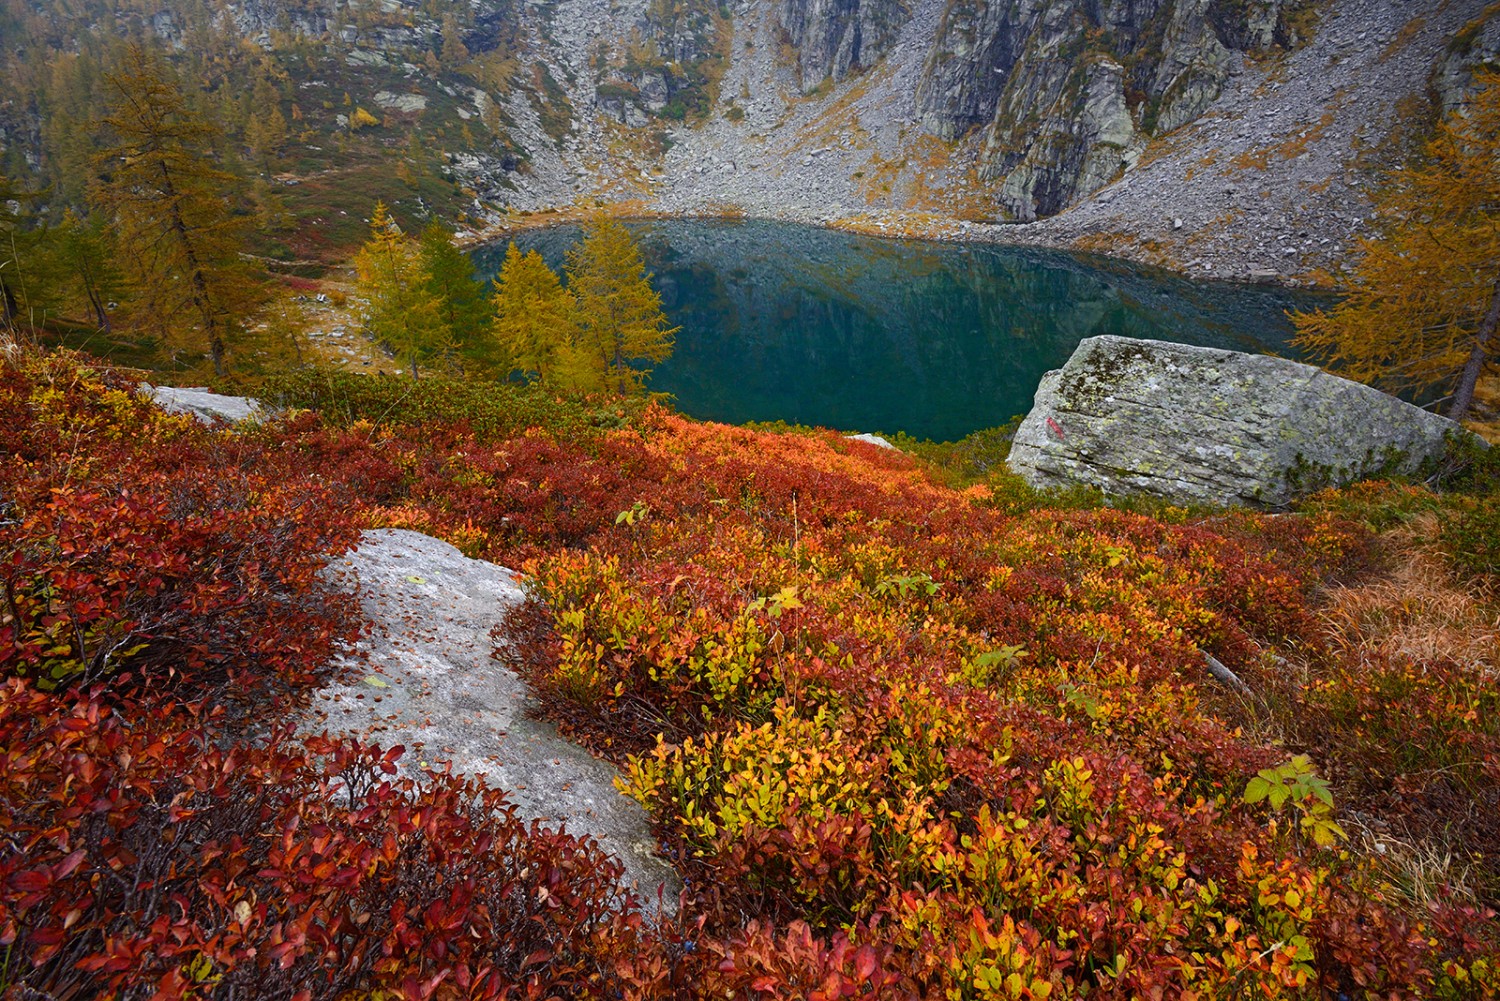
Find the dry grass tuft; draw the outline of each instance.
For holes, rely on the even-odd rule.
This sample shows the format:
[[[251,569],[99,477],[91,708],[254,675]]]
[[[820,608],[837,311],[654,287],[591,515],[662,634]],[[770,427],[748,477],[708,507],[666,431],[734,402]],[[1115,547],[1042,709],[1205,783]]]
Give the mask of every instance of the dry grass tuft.
[[[1427,540],[1439,535],[1434,515],[1420,516],[1402,531],[1385,536],[1398,552],[1399,562],[1393,573],[1377,581],[1331,588],[1324,614],[1329,645],[1341,653],[1354,657],[1378,653],[1397,661],[1429,662],[1446,661],[1468,664],[1474,670],[1493,677],[1500,662],[1500,619],[1478,589],[1458,579]]]
[[[1395,893],[1413,905],[1415,914],[1424,914],[1430,905],[1455,898],[1471,901],[1475,899],[1473,866],[1456,857],[1453,851],[1432,838],[1413,836],[1407,831],[1397,830],[1380,818],[1353,810],[1339,819],[1349,836],[1351,849],[1365,860],[1365,871],[1375,884]]]

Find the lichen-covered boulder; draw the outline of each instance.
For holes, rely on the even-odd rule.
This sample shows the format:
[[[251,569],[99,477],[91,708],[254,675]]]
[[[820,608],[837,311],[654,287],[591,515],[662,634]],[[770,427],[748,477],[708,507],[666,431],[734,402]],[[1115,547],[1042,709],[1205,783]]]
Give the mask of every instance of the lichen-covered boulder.
[[[1082,341],[1064,367],[1044,375],[1032,409],[1015,435],[1009,466],[1034,486],[1090,485],[1114,495],[1148,493],[1182,503],[1278,507],[1308,491],[1377,474],[1409,474],[1443,453],[1449,432],[1463,433],[1454,422],[1371,388],[1294,361],[1221,349],[1100,335]]]

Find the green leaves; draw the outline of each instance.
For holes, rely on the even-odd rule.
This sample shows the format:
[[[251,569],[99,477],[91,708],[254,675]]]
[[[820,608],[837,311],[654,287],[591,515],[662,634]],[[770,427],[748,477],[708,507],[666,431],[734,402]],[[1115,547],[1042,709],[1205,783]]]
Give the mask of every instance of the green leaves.
[[[1331,807],[1333,802],[1327,781],[1314,773],[1311,761],[1308,755],[1297,755],[1286,763],[1275,768],[1261,770],[1248,784],[1242,800],[1249,805],[1268,798],[1273,809],[1280,810],[1289,800],[1298,801],[1312,797]]]
[[[650,514],[650,506],[637,499],[630,508],[619,512],[616,516],[614,524],[619,525],[623,524],[632,527],[644,521]]]
[[[1333,800],[1328,781],[1315,773],[1309,755],[1298,755],[1276,768],[1263,769],[1249,781],[1242,795],[1242,802],[1251,805],[1266,801],[1274,812],[1290,804],[1299,812],[1299,828],[1318,846],[1327,847],[1346,837],[1345,831],[1332,819]]]
[[[895,574],[885,576],[876,583],[873,593],[882,597],[892,595],[903,598],[915,593],[930,596],[936,595],[941,586],[927,573],[901,575]]]
[[[419,366],[446,354],[454,343],[453,329],[445,315],[446,301],[434,290],[419,245],[402,234],[383,203],[377,203],[372,214],[370,239],[365,243],[356,259],[360,294],[368,303],[363,322],[374,338],[389,344],[414,379],[418,378]]]

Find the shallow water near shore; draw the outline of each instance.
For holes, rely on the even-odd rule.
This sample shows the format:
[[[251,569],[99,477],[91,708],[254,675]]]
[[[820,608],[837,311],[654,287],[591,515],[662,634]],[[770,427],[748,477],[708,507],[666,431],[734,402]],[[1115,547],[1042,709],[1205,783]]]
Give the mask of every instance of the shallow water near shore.
[[[881,239],[779,222],[682,220],[632,223],[670,322],[681,326],[674,355],[655,369],[648,388],[674,395],[677,408],[695,418],[736,423],[777,420],[850,430],[908,434],[949,441],[1028,411],[1041,375],[1063,363],[1082,338],[1111,334],[1295,356],[1287,310],[1325,305],[1330,298],[1276,287],[1196,282],[1106,259],[995,245]],[[555,269],[579,233],[575,226],[520,233],[516,240],[523,250],[538,249]],[[472,254],[482,276],[492,278],[504,255],[504,243],[480,248]]]

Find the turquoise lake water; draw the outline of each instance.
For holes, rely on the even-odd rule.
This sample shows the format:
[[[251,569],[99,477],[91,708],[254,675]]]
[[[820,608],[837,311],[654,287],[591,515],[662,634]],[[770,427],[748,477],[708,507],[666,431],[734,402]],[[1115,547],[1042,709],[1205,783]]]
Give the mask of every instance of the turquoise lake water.
[[[1326,302],[1271,286],[1193,282],[1125,264],[1055,252],[997,246],[879,239],[775,222],[668,221],[633,224],[670,321],[681,326],[674,355],[655,369],[648,388],[673,394],[677,408],[692,417],[736,423],[772,419],[855,431],[896,432],[949,441],[1027,411],[1042,373],[1062,365],[1082,338],[1105,333],[1290,355],[1287,310]],[[525,249],[539,249],[555,269],[578,234],[574,227],[526,232],[517,242]],[[484,277],[493,277],[504,254],[504,244],[476,250],[473,258]]]

